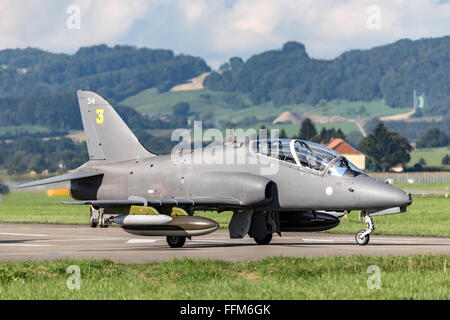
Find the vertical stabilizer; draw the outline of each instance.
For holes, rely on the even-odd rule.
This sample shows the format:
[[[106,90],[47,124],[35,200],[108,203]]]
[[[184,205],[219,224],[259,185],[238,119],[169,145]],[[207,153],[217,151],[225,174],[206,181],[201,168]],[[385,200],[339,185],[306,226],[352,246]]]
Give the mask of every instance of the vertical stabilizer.
[[[102,97],[98,94],[91,91],[77,91],[79,105],[85,134],[87,143],[90,160],[103,160],[120,161],[137,159],[154,156],[154,154],[145,149],[133,133],[109,103]]]

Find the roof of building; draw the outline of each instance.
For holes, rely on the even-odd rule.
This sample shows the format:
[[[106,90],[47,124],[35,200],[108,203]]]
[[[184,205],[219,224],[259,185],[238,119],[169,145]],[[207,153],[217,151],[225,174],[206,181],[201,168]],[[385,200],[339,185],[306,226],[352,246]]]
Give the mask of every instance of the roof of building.
[[[363,154],[354,148],[349,144],[342,139],[338,138],[337,138],[333,140],[326,146],[338,152],[343,155],[361,155]]]
[[[392,169],[403,169],[404,167],[402,163],[400,163],[396,165],[391,168]]]

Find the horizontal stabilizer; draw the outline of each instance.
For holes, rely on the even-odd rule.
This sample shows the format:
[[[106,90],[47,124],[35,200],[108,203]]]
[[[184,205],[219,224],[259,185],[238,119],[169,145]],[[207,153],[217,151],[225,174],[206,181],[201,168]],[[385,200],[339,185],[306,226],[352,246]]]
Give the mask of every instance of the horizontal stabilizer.
[[[14,189],[23,188],[25,188],[56,183],[73,180],[103,175],[103,173],[93,172],[88,173],[84,172],[71,172],[73,173],[69,173],[53,177],[35,181],[11,187]]]

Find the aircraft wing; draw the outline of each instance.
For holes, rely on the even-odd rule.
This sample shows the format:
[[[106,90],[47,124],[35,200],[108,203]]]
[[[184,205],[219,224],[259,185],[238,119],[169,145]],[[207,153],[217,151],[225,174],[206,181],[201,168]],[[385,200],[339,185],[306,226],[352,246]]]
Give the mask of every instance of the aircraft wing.
[[[143,199],[113,200],[88,200],[74,201],[58,202],[61,204],[83,205],[106,206],[127,206],[136,205],[143,206],[162,207],[167,206],[171,207],[176,206],[184,206],[205,207],[212,208],[220,206],[238,207],[242,205],[237,200],[231,199],[223,199],[201,198],[184,198],[158,199]]]
[[[11,187],[14,189],[21,188],[25,188],[55,183],[85,178],[103,175],[103,173],[95,172],[71,172],[73,173],[69,173],[57,176],[39,180]]]

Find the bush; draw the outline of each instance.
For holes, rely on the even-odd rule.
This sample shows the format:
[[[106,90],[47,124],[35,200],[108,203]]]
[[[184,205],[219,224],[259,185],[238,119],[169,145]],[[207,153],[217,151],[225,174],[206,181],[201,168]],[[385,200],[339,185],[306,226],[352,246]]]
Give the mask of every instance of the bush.
[[[5,195],[3,194],[8,194],[10,190],[8,186],[4,184],[0,184],[0,194]]]
[[[450,157],[447,153],[443,158],[442,160],[442,164],[445,165],[450,165]]]

